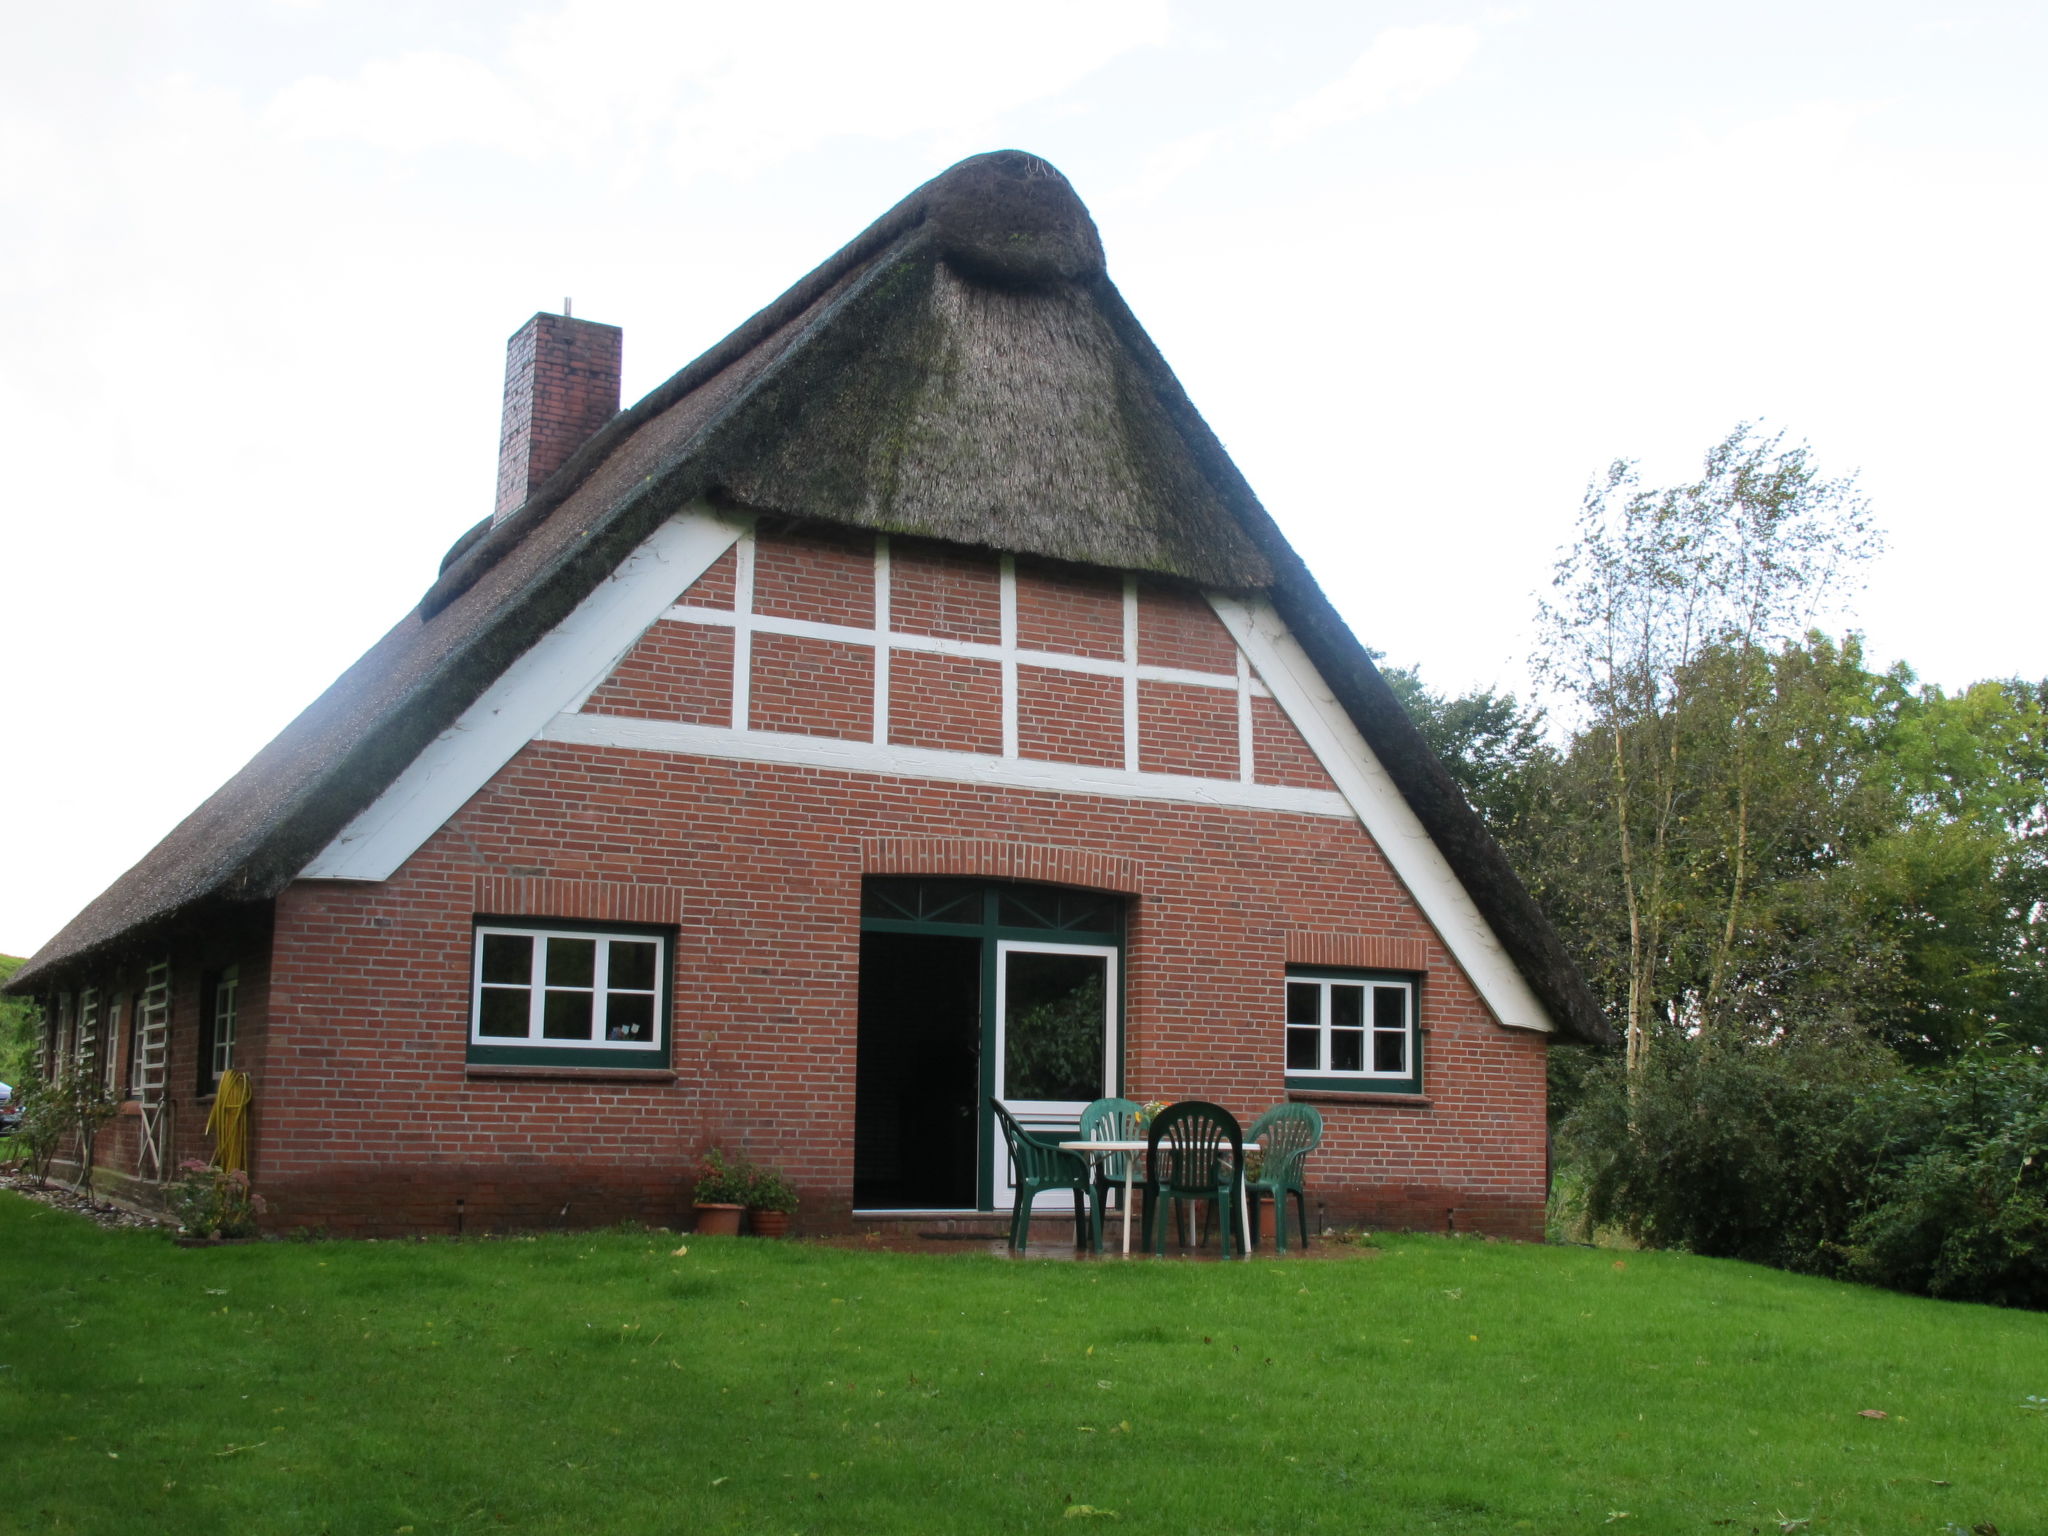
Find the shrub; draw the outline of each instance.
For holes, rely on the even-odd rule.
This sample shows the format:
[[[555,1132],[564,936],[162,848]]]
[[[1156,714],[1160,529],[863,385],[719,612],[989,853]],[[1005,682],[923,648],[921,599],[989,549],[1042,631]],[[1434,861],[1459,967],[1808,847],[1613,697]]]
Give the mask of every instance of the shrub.
[[[94,1147],[98,1133],[118,1111],[118,1102],[93,1073],[73,1072],[52,1082],[33,1077],[15,1091],[23,1112],[14,1139],[24,1155],[27,1169],[39,1185],[46,1182],[50,1165],[67,1135],[75,1132],[79,1139],[79,1155],[88,1195],[91,1191]]]
[[[49,1166],[70,1124],[69,1111],[60,1084],[32,1078],[15,1089],[16,1101],[21,1110],[21,1117],[12,1139],[23,1158],[26,1170],[39,1186],[46,1182]]]
[[[1846,1273],[1875,1283],[1945,1297],[2048,1309],[2048,1061],[2036,1055],[1978,1056],[1941,1071],[1912,1075],[1868,1096],[1861,1113],[1882,1160],[1871,1193],[1848,1233]]]
[[[2037,1055],[1973,1055],[1948,1068],[1907,1071],[1882,1051],[1837,1044],[1821,1051],[1781,1045],[1710,1049],[1691,1039],[1664,1042],[1633,1086],[1614,1062],[1588,1077],[1581,1100],[1560,1129],[1559,1187],[1572,1191],[1589,1223],[1619,1228],[1641,1243],[1849,1278],[1942,1297],[2048,1309],[2048,1061]]]
[[[242,1237],[256,1234],[256,1218],[266,1210],[263,1198],[251,1190],[249,1176],[244,1170],[223,1170],[190,1158],[179,1165],[182,1176],[168,1191],[169,1205],[185,1233],[199,1237]]]
[[[1663,1040],[1632,1087],[1617,1060],[1587,1075],[1579,1104],[1560,1129],[1560,1146],[1592,1224],[1618,1227],[1640,1243],[1812,1272],[1837,1273],[1844,1263],[1842,1243],[1874,1162],[1869,1127],[1854,1116],[1859,1094],[1898,1070],[1882,1052],[1846,1046],[1813,1051],[1787,1046],[1704,1046],[1694,1039]]]

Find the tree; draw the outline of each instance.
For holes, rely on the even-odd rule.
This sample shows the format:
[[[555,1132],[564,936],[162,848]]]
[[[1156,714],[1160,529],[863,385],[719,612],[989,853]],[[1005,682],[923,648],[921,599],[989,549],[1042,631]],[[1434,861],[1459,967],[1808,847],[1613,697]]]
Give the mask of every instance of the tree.
[[[36,1046],[41,1022],[40,1011],[31,999],[0,996],[0,1080],[18,1088],[25,1084],[33,1071]],[[0,955],[0,984],[4,984],[24,962],[23,958]]]
[[[1537,674],[1578,708],[1581,744],[1599,743],[1600,770],[1581,784],[1611,834],[1612,876],[1626,924],[1621,957],[1627,1060],[1631,1072],[1646,1062],[1658,1018],[1709,1031],[1722,1019],[1746,916],[1755,899],[1759,797],[1767,791],[1770,652],[1799,636],[1823,594],[1837,590],[1880,545],[1853,479],[1824,479],[1802,446],[1785,448],[1782,434],[1761,438],[1745,423],[1708,452],[1700,480],[1667,489],[1644,490],[1632,463],[1617,461],[1583,499],[1576,541],[1555,567],[1555,600],[1541,605]],[[1669,930],[1680,919],[1706,940],[1703,975],[1679,997],[1668,986]],[[1696,873],[1710,846],[1718,874],[1711,891],[1715,924],[1702,930],[1698,903],[1710,893]]]

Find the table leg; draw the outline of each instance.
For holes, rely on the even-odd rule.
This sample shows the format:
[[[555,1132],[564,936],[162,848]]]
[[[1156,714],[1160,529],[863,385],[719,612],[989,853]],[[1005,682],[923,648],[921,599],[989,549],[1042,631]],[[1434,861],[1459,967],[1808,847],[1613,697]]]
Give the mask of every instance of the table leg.
[[[1122,1249],[1124,1256],[1128,1256],[1130,1249],[1130,1231],[1134,1162],[1127,1156],[1126,1173],[1123,1189],[1122,1232]]]
[[[1239,1199],[1242,1240],[1241,1257],[1248,1257],[1250,1252],[1249,1214],[1248,1207],[1248,1188],[1244,1171],[1241,1165],[1239,1175]],[[1276,1223],[1278,1218],[1276,1211]]]

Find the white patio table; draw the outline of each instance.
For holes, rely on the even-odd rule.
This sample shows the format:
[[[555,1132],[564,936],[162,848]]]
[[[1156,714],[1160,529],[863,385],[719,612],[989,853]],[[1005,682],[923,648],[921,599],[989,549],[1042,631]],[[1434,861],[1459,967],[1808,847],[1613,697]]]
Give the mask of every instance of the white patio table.
[[[1060,1150],[1078,1153],[1087,1159],[1091,1168],[1099,1157],[1118,1153],[1137,1154],[1126,1159],[1122,1205],[1122,1253],[1127,1256],[1130,1248],[1130,1219],[1135,1167],[1139,1156],[1149,1153],[1150,1140],[1094,1140],[1078,1139],[1057,1142]],[[1245,1169],[1242,1160],[1237,1168],[1238,1198],[1243,1254],[1248,1255],[1250,1247],[1248,1206],[1246,1202]],[[1243,1153],[1248,1154],[1260,1151],[1262,1146],[1256,1141],[1242,1143]]]

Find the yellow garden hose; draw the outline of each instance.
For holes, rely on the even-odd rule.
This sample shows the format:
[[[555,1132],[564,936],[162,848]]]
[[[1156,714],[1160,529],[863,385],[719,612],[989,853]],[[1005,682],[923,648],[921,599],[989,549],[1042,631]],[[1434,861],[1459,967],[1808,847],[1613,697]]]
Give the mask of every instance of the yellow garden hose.
[[[215,1163],[222,1171],[248,1170],[248,1107],[253,1096],[250,1080],[246,1073],[230,1069],[221,1074],[214,1102],[205,1127],[207,1134],[217,1136]]]

